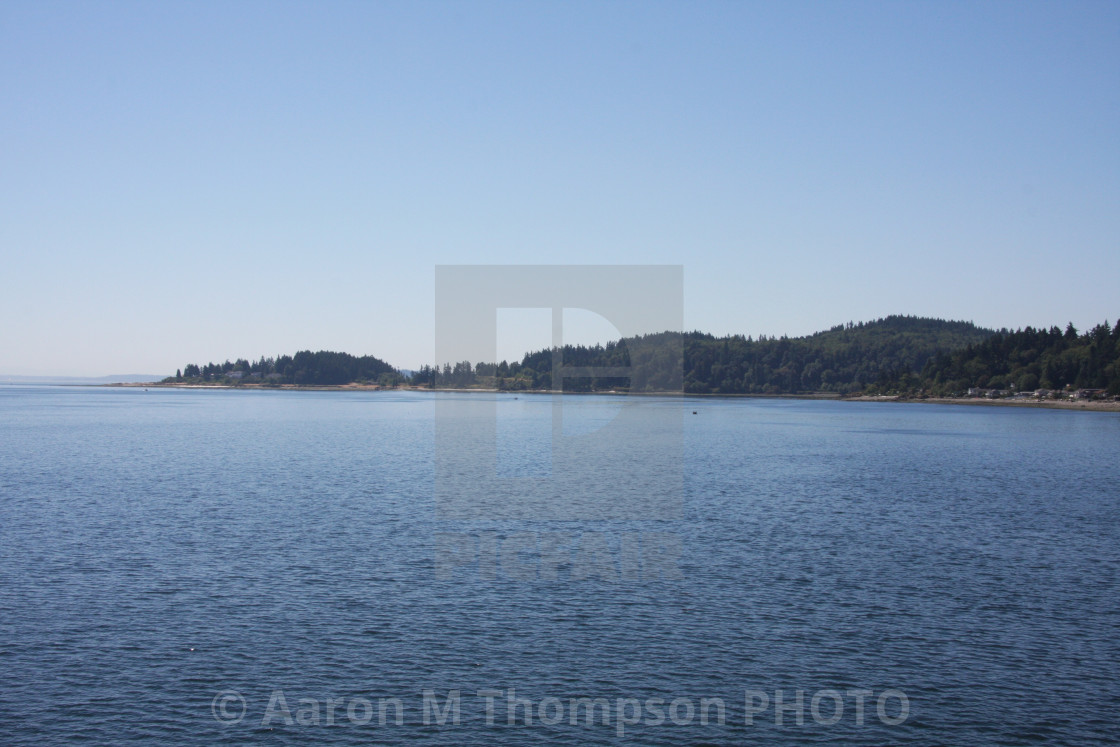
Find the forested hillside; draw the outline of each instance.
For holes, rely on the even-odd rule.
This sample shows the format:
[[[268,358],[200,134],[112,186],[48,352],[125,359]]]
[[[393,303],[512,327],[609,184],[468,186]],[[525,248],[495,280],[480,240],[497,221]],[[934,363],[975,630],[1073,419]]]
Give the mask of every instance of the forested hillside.
[[[166,379],[164,383],[201,383],[251,381],[275,385],[288,384],[308,386],[324,386],[363,382],[393,385],[403,380],[398,371],[386,362],[370,355],[357,357],[347,353],[324,351],[302,351],[293,355],[283,355],[273,358],[262,357],[255,363],[242,358],[234,362],[210,363],[204,365],[188,364],[172,378]]]
[[[690,393],[755,394],[801,393],[819,391],[842,392],[859,391],[884,378],[884,372],[908,371],[917,374],[938,351],[952,351],[983,341],[994,333],[969,323],[903,316],[892,316],[872,322],[842,325],[804,338],[753,338],[736,335],[718,338],[701,332],[644,336],[638,346],[627,340],[596,347],[564,346],[561,357],[565,366],[614,367],[631,365],[630,347],[637,347],[654,371],[637,391],[661,391],[671,388],[658,383],[676,381],[675,390],[681,390],[680,376],[673,377],[671,367],[680,371],[683,348],[683,391]],[[471,364],[465,361],[439,368],[424,366],[413,378],[414,383],[437,387],[491,386],[503,389],[551,389],[552,357],[548,349],[527,354],[520,362]],[[630,384],[626,378],[565,379],[564,391],[628,390]]]
[[[994,333],[969,323],[905,316],[890,316],[873,322],[842,325],[807,337],[750,339],[737,336],[718,338],[698,333],[687,335],[685,349],[685,391],[693,393],[792,393],[817,391],[846,392],[860,390],[879,379],[883,371],[920,371],[938,351],[950,351],[982,341]]]
[[[1013,332],[1003,331],[978,344],[969,345],[955,352],[943,352],[935,356],[917,373],[895,370],[884,376],[873,388],[886,392],[911,393],[922,392],[933,395],[961,395],[971,388],[1017,391],[1076,389],[1101,389],[1112,395],[1120,395],[1120,320],[1111,330],[1106,322],[1080,335],[1070,323],[1063,332],[1056,326],[1047,330],[1028,327]]]
[[[641,371],[641,377],[613,376],[564,378],[563,391],[682,391],[697,394],[778,394],[815,392],[924,394],[935,396],[961,396],[972,388],[1020,391],[1096,388],[1120,395],[1120,322],[1111,330],[1106,322],[1081,335],[1073,327],[994,332],[965,322],[892,315],[874,322],[845,324],[807,337],[717,337],[701,332],[653,334],[592,347],[568,345],[561,349],[563,367],[622,368]],[[495,388],[505,390],[551,390],[553,352],[542,350],[526,354],[519,362],[445,363],[438,367],[425,365],[408,378],[379,358],[324,351],[199,366],[190,363],[167,383],[256,383],[262,385],[337,385],[360,382],[391,386],[403,383],[432,388]]]

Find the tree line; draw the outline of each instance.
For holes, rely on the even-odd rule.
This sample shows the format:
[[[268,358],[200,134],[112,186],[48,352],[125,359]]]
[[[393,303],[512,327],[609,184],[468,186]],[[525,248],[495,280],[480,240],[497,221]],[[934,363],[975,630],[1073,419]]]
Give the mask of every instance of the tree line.
[[[937,353],[979,343],[996,333],[970,323],[906,316],[891,316],[871,322],[843,324],[816,334],[800,338],[732,335],[720,337],[698,331],[649,335],[590,347],[566,345],[559,351],[564,366],[609,368],[639,366],[644,376],[636,386],[629,377],[590,377],[566,378],[559,387],[564,391],[681,391],[698,394],[772,394],[816,392],[859,393],[883,380],[883,372],[920,371]],[[552,388],[552,349],[527,353],[520,362],[480,363],[473,365],[468,361],[421,368],[412,379],[414,384],[436,388],[486,387],[510,390]]]
[[[961,396],[972,388],[1026,392],[1039,390],[1100,389],[1109,395],[1120,395],[1120,320],[1110,329],[1107,321],[1079,334],[1071,322],[1064,331],[1055,326],[1048,329],[1025,328],[1014,331],[1003,330],[980,343],[967,345],[959,350],[939,352],[918,371],[888,370],[870,389],[874,391],[905,394],[923,393],[935,396]]]
[[[279,386],[285,384],[307,386],[326,386],[353,383],[368,383],[394,387],[406,381],[399,371],[381,359],[368,355],[359,357],[343,352],[321,351],[301,351],[293,355],[281,355],[274,357],[262,357],[253,363],[245,359],[200,365],[191,363],[176,372],[176,376],[165,379],[164,383],[199,383],[255,381],[265,385]]]
[[[572,345],[526,353],[520,361],[442,363],[403,373],[377,357],[325,351],[303,351],[291,356],[187,366],[166,382],[258,382],[262,385],[336,385],[356,383],[433,388],[491,388],[508,391],[553,389],[553,357],[558,352],[564,368],[629,369],[628,375],[586,375],[566,377],[554,387],[569,392],[637,392],[682,391],[695,394],[886,393],[961,396],[973,387],[1025,391],[1037,389],[1096,388],[1120,395],[1120,322],[1112,329],[1106,323],[1080,335],[1074,327],[993,331],[966,322],[907,316],[890,316],[870,322],[849,322],[806,337],[716,336],[698,331],[644,335],[593,346]]]

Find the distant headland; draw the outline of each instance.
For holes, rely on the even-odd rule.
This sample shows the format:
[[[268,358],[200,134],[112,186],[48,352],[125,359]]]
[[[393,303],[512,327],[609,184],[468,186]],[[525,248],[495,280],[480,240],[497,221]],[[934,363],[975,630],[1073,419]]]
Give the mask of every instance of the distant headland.
[[[717,337],[703,332],[661,333],[594,346],[565,346],[560,350],[565,365],[586,368],[629,368],[631,347],[643,349],[644,386],[632,387],[629,377],[566,376],[559,387],[552,386],[552,350],[529,352],[518,362],[442,362],[413,371],[399,370],[377,357],[325,351],[189,365],[152,386],[357,390],[420,389],[590,393],[787,396],[805,396],[886,401],[959,401],[1087,407],[1091,403],[1120,402],[1120,321],[1111,329],[1107,322],[1080,333],[1071,325],[1046,329],[989,330],[968,322],[906,316],[890,316],[870,322],[846,323],[805,337]],[[676,381],[673,387],[657,386],[664,381]]]

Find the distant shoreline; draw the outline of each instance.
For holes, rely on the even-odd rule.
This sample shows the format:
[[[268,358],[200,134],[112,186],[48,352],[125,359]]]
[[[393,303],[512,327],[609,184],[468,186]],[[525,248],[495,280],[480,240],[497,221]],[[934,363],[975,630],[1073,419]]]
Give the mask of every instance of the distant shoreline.
[[[923,399],[902,397],[895,395],[871,396],[845,397],[844,401],[944,404],[976,406],[1022,407],[1056,409],[1080,411],[1120,412],[1120,401],[1089,400],[1028,400],[965,398],[939,398],[931,397]]]
[[[673,396],[688,398],[832,400],[846,402],[906,403],[1039,408],[1077,411],[1120,412],[1120,401],[1023,400],[967,398],[912,398],[895,395],[867,395],[844,397],[837,393],[825,392],[797,394],[748,394],[688,393],[671,391],[633,393],[610,391],[592,392],[560,392],[565,395],[586,395]],[[500,393],[516,395],[546,395],[554,393],[548,390],[501,390],[493,388],[445,388],[431,389],[424,387],[384,387],[373,384],[320,385],[306,386],[287,384],[275,386],[265,386],[257,384],[189,384],[150,382],[99,384],[86,386],[139,388],[162,388],[273,391],[377,391],[475,393]]]

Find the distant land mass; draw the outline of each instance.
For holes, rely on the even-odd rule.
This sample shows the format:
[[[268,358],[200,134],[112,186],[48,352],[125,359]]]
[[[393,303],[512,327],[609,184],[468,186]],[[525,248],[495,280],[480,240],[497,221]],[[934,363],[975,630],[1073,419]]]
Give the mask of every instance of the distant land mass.
[[[139,383],[152,382],[161,379],[163,375],[151,374],[123,374],[94,377],[32,375],[0,375],[0,384],[20,384],[27,385],[31,384],[54,385],[88,385],[122,383]]]
[[[984,390],[984,396],[999,397],[1015,393],[1038,392],[1039,396],[1048,396],[1056,390],[1078,389],[1083,397],[1090,398],[1099,394],[1120,395],[1120,319],[1112,329],[1106,321],[1081,334],[1069,323],[1064,331],[1055,326],[1047,330],[1029,327],[1011,332],[1003,330],[978,343],[953,350],[942,350],[930,357],[920,371],[901,366],[893,371],[885,368],[879,379],[867,389],[869,393],[928,394],[935,396],[960,396],[970,390]]]
[[[1081,335],[1069,324],[1066,329],[999,331],[982,328],[969,322],[896,315],[869,322],[849,322],[805,337],[718,337],[702,332],[660,333],[593,346],[564,346],[561,350],[565,366],[606,368],[631,366],[630,348],[642,348],[643,366],[664,367],[666,376],[649,375],[644,387],[632,388],[628,377],[566,377],[561,387],[567,392],[665,392],[656,382],[677,381],[676,390],[691,394],[801,394],[822,392],[843,395],[965,396],[982,389],[986,395],[1039,390],[1099,390],[1100,394],[1120,395],[1120,322],[1111,330],[1106,322]],[[161,383],[271,387],[363,385],[372,386],[542,391],[552,389],[552,350],[529,351],[518,362],[443,362],[414,371],[398,370],[379,358],[326,351],[301,351],[294,355],[187,366]]]
[[[800,394],[937,396],[1004,395],[1029,391],[1086,390],[1101,394],[1120,395],[1120,320],[1113,329],[1106,322],[1080,335],[1071,323],[1067,328],[994,330],[961,321],[905,316],[891,316],[864,323],[846,323],[805,337],[718,337],[702,332],[652,334],[595,346],[565,345],[561,349],[564,366],[609,368],[631,367],[631,348],[641,349],[645,385],[635,387],[626,376],[564,376],[563,392],[636,392],[682,391],[689,394]],[[552,349],[541,349],[512,362],[449,362],[421,366],[418,371],[402,371],[374,356],[322,351],[221,363],[189,364],[161,384],[220,384],[236,386],[419,386],[425,389],[490,389],[504,391],[552,391]],[[658,382],[677,382],[669,387]]]

